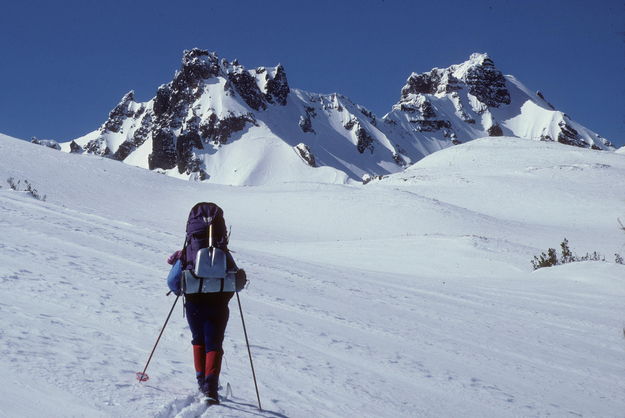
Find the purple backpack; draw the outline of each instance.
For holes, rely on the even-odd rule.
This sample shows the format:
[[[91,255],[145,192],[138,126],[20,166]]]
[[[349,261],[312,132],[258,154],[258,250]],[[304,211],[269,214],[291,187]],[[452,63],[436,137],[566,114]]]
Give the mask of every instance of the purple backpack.
[[[180,258],[174,264],[167,278],[167,283],[171,291],[177,295],[186,294],[226,292],[237,292],[245,288],[247,280],[244,270],[238,268],[227,247],[228,243],[228,235],[222,209],[214,203],[204,202],[195,205],[191,210],[187,222],[185,243]]]
[[[228,254],[228,235],[222,209],[214,203],[206,202],[202,202],[195,205],[191,210],[187,221],[185,246],[182,254],[183,260],[182,270],[193,270],[197,254],[200,249],[209,247],[209,235],[208,237],[209,225],[212,232],[212,243],[213,247],[221,249]],[[229,263],[231,259],[229,255],[228,259]]]

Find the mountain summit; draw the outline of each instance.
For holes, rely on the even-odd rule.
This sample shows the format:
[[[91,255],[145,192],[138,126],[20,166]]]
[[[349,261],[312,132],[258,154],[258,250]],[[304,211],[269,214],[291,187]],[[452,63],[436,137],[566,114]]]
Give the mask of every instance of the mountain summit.
[[[444,147],[469,140],[487,136],[511,136],[544,141],[555,141],[569,145],[604,150],[613,148],[611,143],[597,134],[571,120],[567,115],[555,109],[540,92],[532,93],[513,76],[501,74],[488,54],[474,53],[466,62],[443,69],[435,68],[428,72],[420,74],[413,73],[402,88],[400,100],[385,117],[385,121],[398,127],[395,134],[402,137],[407,134],[412,141]]]
[[[473,54],[465,63],[410,76],[401,91],[399,102],[382,119],[340,94],[317,94],[290,88],[285,69],[281,66],[246,69],[236,60],[230,62],[204,49],[184,50],[181,66],[172,81],[159,87],[154,98],[144,103],[136,102],[133,91],[126,94],[99,129],[62,145],[64,151],[95,154],[180,177],[226,184],[258,184],[288,181],[344,182],[397,172],[437,150],[484,136],[513,136],[599,149],[612,149],[610,142],[573,121],[548,103],[540,92],[533,94],[512,76],[503,75],[486,54]]]

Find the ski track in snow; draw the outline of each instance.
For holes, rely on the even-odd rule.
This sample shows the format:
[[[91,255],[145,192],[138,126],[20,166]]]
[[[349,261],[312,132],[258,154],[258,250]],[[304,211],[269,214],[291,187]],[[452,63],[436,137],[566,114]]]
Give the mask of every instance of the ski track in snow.
[[[155,416],[159,418],[208,416],[233,417],[461,416],[466,417],[619,416],[625,409],[625,363],[623,266],[606,263],[579,263],[531,273],[518,267],[516,259],[528,261],[527,237],[518,237],[527,226],[409,193],[421,205],[464,213],[488,232],[505,225],[509,239],[470,233],[471,227],[457,233],[408,235],[390,239],[264,243],[231,239],[237,261],[247,272],[252,283],[241,295],[264,411],[258,410],[236,298],[231,301],[221,385],[233,387],[222,405],[208,407],[196,399],[189,330],[179,301],[147,372],[151,379],[143,384],[135,381],[135,372],[141,371],[173,301],[165,296],[166,256],[180,245],[182,231],[162,230],[153,223],[134,224],[126,212],[104,216],[34,199],[22,193],[0,188],[0,313],[4,324],[0,331],[0,371],[7,383],[0,393],[0,416]],[[474,261],[455,268],[451,257]],[[257,200],[267,198],[260,192],[242,190]],[[335,194],[349,205],[348,189]],[[393,261],[398,250],[403,257],[398,267]],[[526,236],[545,230],[536,225]],[[36,393],[31,402],[24,393]],[[431,267],[450,265],[445,271]],[[439,249],[444,253],[429,260]]]

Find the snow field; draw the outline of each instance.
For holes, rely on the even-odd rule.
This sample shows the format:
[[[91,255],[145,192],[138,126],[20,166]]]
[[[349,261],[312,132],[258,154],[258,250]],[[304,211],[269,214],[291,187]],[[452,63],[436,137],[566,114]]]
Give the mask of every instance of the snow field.
[[[5,187],[0,188],[0,315],[0,373],[7,383],[0,388],[0,416],[265,416],[269,417],[422,416],[620,416],[625,409],[624,266],[597,262],[577,263],[531,272],[530,259],[567,236],[577,254],[598,249],[612,261],[611,251],[624,253],[625,236],[615,222],[622,215],[625,156],[526,141],[482,140],[434,154],[406,172],[366,186],[295,183],[256,187],[232,187],[189,183],[103,159],[65,154],[0,136],[0,178],[27,179],[48,197],[46,203]],[[236,299],[232,300],[221,383],[233,387],[225,404],[207,409],[194,401],[194,376],[188,327],[177,306],[148,370],[151,380],[142,384],[133,379],[135,371],[141,371],[174,299],[165,296],[166,256],[181,245],[188,209],[199,200],[215,201],[224,208],[227,223],[233,225],[231,247],[239,264],[247,270],[251,283],[241,296],[265,413],[255,410],[256,399]]]

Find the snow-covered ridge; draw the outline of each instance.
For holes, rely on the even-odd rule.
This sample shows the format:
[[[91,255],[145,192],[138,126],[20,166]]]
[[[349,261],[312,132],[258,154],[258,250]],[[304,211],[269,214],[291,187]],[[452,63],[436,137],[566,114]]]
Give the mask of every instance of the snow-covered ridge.
[[[412,73],[402,90],[399,101],[383,119],[341,94],[314,94],[290,87],[284,67],[247,69],[238,62],[219,58],[216,53],[198,49],[184,51],[180,69],[176,72],[172,81],[159,87],[154,98],[144,103],[136,103],[133,91],[126,94],[99,129],[62,145],[64,151],[99,155],[175,176],[225,184],[244,185],[300,181],[346,182],[399,172],[432,152],[481,137],[505,135],[600,149],[612,149],[610,142],[573,121],[548,103],[540,93],[533,94],[512,76],[504,76],[486,54],[473,54],[466,62],[420,74]]]

